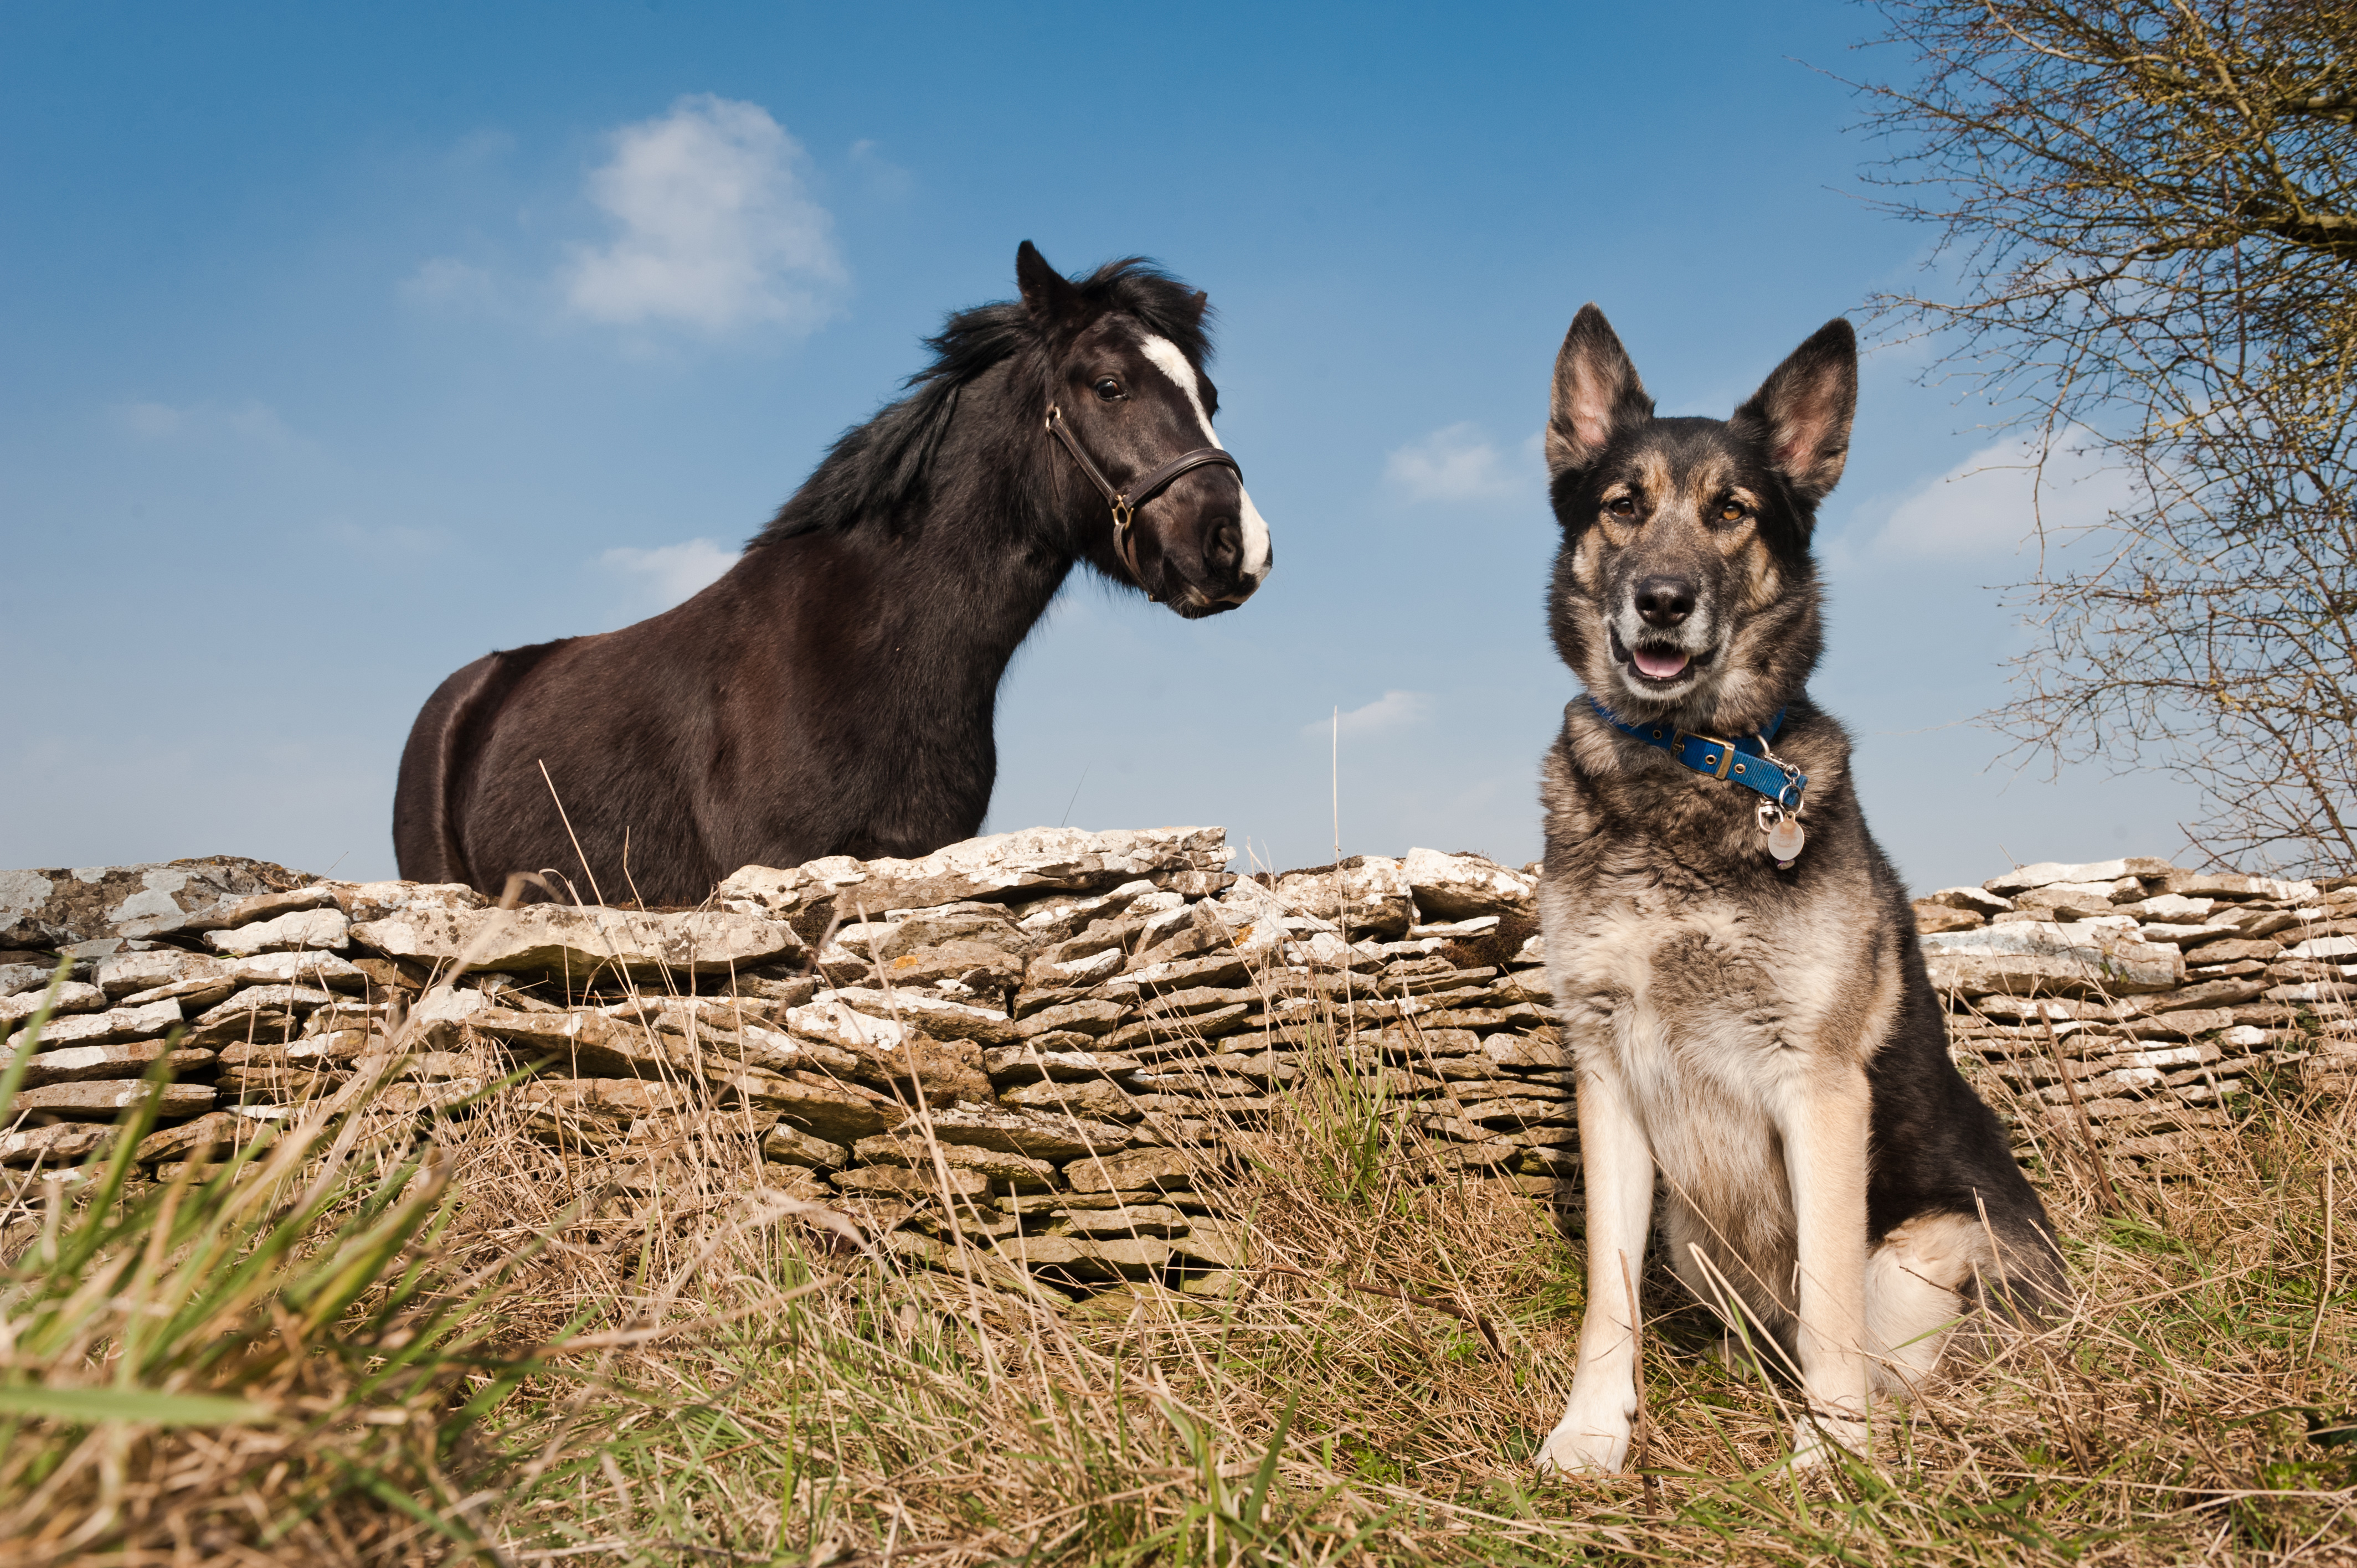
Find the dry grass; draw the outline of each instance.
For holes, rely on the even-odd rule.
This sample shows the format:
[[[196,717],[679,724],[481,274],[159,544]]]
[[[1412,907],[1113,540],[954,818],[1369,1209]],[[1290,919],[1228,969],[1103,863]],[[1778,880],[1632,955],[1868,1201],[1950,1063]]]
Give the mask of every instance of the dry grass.
[[[123,1352],[146,1309],[122,1290],[38,1359],[21,1327],[45,1267],[38,1221],[7,1234],[8,1384],[116,1384],[247,1398],[269,1412],[242,1425],[164,1425],[29,1416],[0,1433],[0,1556],[12,1562],[430,1561],[854,1563],[1535,1561],[2253,1563],[2350,1561],[2357,1525],[2357,1404],[2348,1278],[2324,1207],[2329,1159],[2345,1198],[2351,1109],[2263,1090],[2238,1126],[2174,1169],[2115,1170],[2115,1213],[2074,1169],[2038,1170],[2083,1294],[2071,1317],[1879,1429],[1872,1463],[1800,1478],[1783,1467],[1782,1388],[1705,1355],[1718,1330],[1657,1267],[1647,1277],[1641,1476],[1603,1484],[1538,1484],[1527,1460],[1566,1397],[1583,1280],[1576,1245],[1511,1184],[1447,1176],[1377,1092],[1329,1066],[1289,1090],[1273,1124],[1234,1133],[1242,1157],[1220,1197],[1257,1232],[1249,1288],[1222,1301],[1138,1284],[1065,1314],[956,1275],[899,1268],[858,1250],[762,1180],[739,1133],[715,1123],[695,1150],[622,1172],[534,1144],[499,1105],[436,1125],[424,1150],[350,1122],[331,1192],[306,1214],[317,1162],[99,1205],[147,1219],[89,1253],[144,1257],[126,1280],[162,1280],[188,1244],[154,1209],[202,1210],[280,1183],[253,1214],[300,1230],[255,1284],[129,1379]],[[316,1278],[399,1211],[415,1220],[327,1332]],[[53,1235],[91,1222],[91,1199],[52,1196]]]

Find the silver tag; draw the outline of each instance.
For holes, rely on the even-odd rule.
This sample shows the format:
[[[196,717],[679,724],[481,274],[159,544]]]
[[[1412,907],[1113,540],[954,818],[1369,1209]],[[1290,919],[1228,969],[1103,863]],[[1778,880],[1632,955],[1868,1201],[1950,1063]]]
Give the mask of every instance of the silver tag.
[[[1789,817],[1781,817],[1767,833],[1769,852],[1776,860],[1780,869],[1790,868],[1806,843],[1806,832],[1798,822]]]

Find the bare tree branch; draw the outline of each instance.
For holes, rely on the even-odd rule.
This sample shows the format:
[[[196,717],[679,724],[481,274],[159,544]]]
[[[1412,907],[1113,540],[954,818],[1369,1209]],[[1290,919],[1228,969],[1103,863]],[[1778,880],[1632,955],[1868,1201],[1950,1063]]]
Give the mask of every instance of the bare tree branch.
[[[2135,499],[2097,524],[2061,536],[2042,527],[2039,572],[2011,595],[2040,641],[2015,668],[2015,698],[1992,718],[2021,745],[2061,759],[2098,757],[2125,771],[2163,767],[2201,786],[2205,815],[2187,832],[2218,857],[2261,856],[2287,868],[2357,870],[2357,9],[2346,0],[1888,0],[1879,48],[1906,60],[1893,78],[1859,84],[1891,155],[1868,174],[1888,211],[1936,227],[1941,240],[1928,270],[1945,287],[1877,300],[1892,329],[1934,333],[1948,349],[1938,369],[1962,371],[2040,447],[2083,446],[2131,477]]]

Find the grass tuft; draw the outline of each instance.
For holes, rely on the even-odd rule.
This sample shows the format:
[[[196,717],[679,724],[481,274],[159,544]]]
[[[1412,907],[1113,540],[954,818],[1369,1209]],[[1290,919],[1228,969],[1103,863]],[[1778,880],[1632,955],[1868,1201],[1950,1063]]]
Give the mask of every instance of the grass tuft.
[[[1803,1476],[1786,1465],[1788,1390],[1711,1355],[1722,1327],[1654,1259],[1637,1285],[1645,1315],[1641,1475],[1594,1484],[1538,1483],[1529,1460],[1566,1397],[1585,1283],[1572,1221],[1513,1181],[1458,1170],[1350,1060],[1360,1043],[1340,1010],[1263,1122],[1222,1133],[1238,1155],[1205,1196],[1252,1227],[1245,1270],[1124,1284],[1072,1309],[851,1242],[785,1190],[793,1177],[758,1160],[749,1131],[715,1116],[686,1144],[613,1160],[540,1144],[499,1095],[433,1122],[376,1120],[359,1084],[260,1147],[163,1186],[134,1178],[124,1152],[64,1171],[8,1173],[0,1218],[0,1558],[12,1563],[259,1562],[854,1565],[1663,1562],[2309,1563],[2357,1561],[2357,1411],[2348,1267],[2327,1257],[2345,1238],[2351,1108],[2277,1081],[2199,1149],[2146,1166],[2038,1169],[2079,1294],[2050,1329],[1990,1340],[1986,1367],[1884,1414],[1868,1459]]]

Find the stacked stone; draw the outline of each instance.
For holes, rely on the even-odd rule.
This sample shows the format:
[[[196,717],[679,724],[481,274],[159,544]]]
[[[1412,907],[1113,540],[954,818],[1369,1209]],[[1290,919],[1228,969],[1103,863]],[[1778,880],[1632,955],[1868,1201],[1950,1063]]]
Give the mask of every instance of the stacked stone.
[[[1135,832],[1040,830],[969,842],[915,861],[828,860],[738,872],[698,911],[650,911],[537,905],[500,911],[467,887],[317,882],[239,896],[204,888],[177,918],[80,919],[15,883],[16,929],[40,929],[76,966],[34,1053],[0,1161],[56,1164],[105,1146],[157,1057],[169,1054],[172,1079],[135,1160],[167,1176],[197,1150],[261,1138],[303,1106],[370,1077],[369,1114],[500,1113],[623,1186],[651,1181],[666,1159],[768,1157],[771,1187],[856,1215],[893,1251],[1082,1290],[1152,1274],[1194,1283],[1243,1262],[1243,1234],[1197,1188],[1227,1156],[1231,1131],[1265,1122],[1289,1092],[1347,1091],[1394,1126],[1417,1128],[1439,1153],[1424,1168],[1506,1175],[1536,1190],[1566,1166],[1573,1109],[1546,1011],[1529,871],[1425,850],[1275,876],[1235,877],[1221,829]],[[18,1026],[40,1004],[49,969],[38,961],[1,972],[0,1031]]]
[[[123,1110],[153,1094],[157,1122],[133,1158],[159,1177],[269,1134],[305,1107],[352,1088],[361,1114],[394,1121],[496,1114],[564,1154],[579,1183],[637,1191],[675,1179],[675,1161],[765,1168],[761,1185],[864,1221],[861,1242],[1018,1287],[1088,1291],[1146,1276],[1211,1290],[1246,1259],[1244,1236],[1211,1197],[1238,1135],[1316,1100],[1419,1145],[1415,1169],[1494,1176],[1534,1195],[1575,1170],[1573,1101],[1550,1015],[1531,869],[1426,850],[1273,875],[1234,876],[1221,829],[1038,830],[967,842],[915,861],[826,859],[791,868],[745,867],[693,911],[534,905],[502,911],[468,887],[325,881],[245,861],[0,875],[0,1036],[51,1008],[0,1144],[0,1164],[59,1165],[112,1145]],[[2142,858],[2028,867],[1916,902],[1922,945],[1959,1059],[2031,1140],[2150,1158],[2182,1152],[2264,1070],[2297,1071],[2315,1089],[2357,1088],[2357,885],[2193,872]]]
[[[2141,1159],[2181,1155],[2201,1130],[2227,1123],[2230,1103],[2263,1070],[2300,1070],[2310,1088],[2345,1090],[2357,1061],[2347,1026],[2357,994],[2357,879],[2310,881],[2187,870],[2148,856],[2082,864],[2045,863],[2018,868],[1975,887],[1943,888],[1914,904],[1931,977],[1945,999],[1953,1047],[2029,1107],[2044,1136]]]

